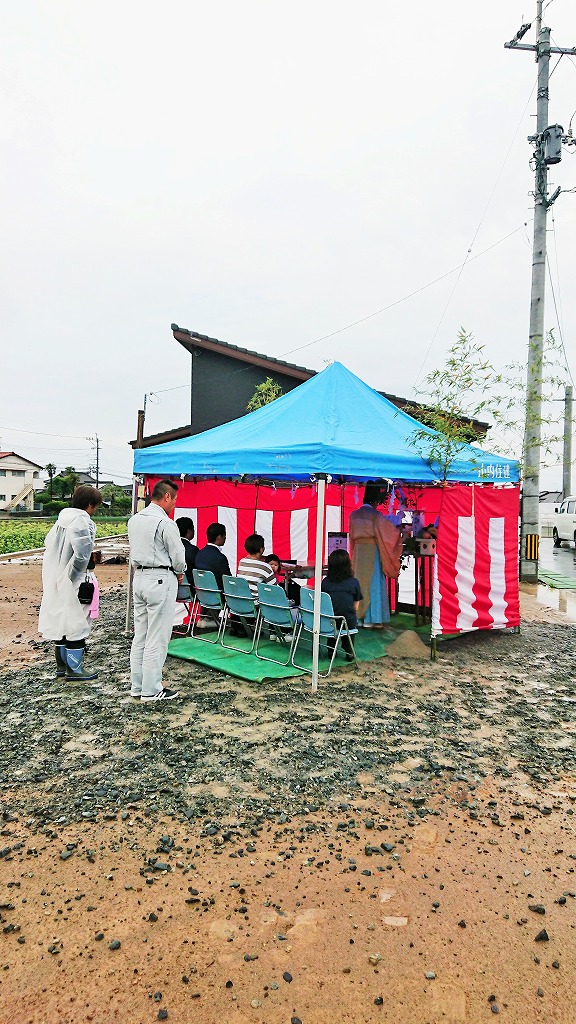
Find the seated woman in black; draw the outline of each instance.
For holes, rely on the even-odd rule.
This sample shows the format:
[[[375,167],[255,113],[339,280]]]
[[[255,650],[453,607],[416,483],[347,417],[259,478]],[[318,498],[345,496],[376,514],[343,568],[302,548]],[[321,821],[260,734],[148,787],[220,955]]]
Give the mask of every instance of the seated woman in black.
[[[328,572],[321,585],[321,590],[330,595],[335,615],[344,617],[349,630],[357,630],[357,612],[359,604],[363,597],[360,586],[359,581],[354,577],[350,557],[347,551],[343,549],[337,549],[330,554],[328,561]],[[346,661],[355,661],[354,653],[348,636],[342,636],[342,643],[346,656]],[[329,650],[333,650],[335,643],[335,638],[329,638],[327,642]]]

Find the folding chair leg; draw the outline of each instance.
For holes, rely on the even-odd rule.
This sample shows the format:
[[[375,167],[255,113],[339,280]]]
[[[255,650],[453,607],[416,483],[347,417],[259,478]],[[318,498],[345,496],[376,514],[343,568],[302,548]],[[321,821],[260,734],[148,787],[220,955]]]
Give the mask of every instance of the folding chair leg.
[[[280,665],[283,667],[287,667],[292,663],[292,658],[295,645],[295,633],[293,633],[293,637],[289,647],[288,658],[286,662],[273,658],[267,657],[259,653],[259,646],[261,638],[262,627],[265,620],[261,617],[254,643],[253,652],[257,658]],[[268,626],[273,626],[273,623],[267,623]]]
[[[215,640],[203,636],[195,635],[194,628],[196,618],[195,614],[191,621],[191,630],[189,635],[194,639],[212,644],[216,644],[220,643],[222,631],[223,621],[222,619],[216,619],[214,610],[208,608],[204,609],[199,601],[196,602],[196,610],[200,612],[205,611],[214,617],[214,620],[217,627]]]

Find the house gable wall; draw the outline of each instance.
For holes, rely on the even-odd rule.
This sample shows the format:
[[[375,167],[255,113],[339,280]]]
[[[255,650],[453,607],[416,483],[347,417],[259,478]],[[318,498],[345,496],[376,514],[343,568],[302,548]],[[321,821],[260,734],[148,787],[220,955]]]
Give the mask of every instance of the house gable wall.
[[[195,434],[233,420],[245,414],[246,408],[256,389],[269,375],[281,387],[284,395],[303,382],[284,373],[266,369],[224,354],[196,348],[191,352],[191,433]]]

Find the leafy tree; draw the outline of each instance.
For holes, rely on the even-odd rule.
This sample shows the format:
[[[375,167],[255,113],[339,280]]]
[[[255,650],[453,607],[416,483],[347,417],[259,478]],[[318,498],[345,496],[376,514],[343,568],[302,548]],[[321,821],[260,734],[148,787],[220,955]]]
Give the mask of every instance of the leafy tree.
[[[71,496],[79,482],[79,477],[74,466],[66,466],[63,471],[63,475],[68,478],[69,488],[69,492]]]
[[[122,488],[112,483],[102,486],[101,491],[103,501],[109,504],[108,512],[113,515],[122,515],[130,512],[131,508],[132,500],[130,495],[126,494]]]
[[[270,377],[267,377],[265,381],[258,385],[246,408],[248,412],[254,411],[274,401],[283,395],[281,386]]]
[[[44,468],[48,474],[49,478],[49,486],[50,498],[52,501],[52,487],[53,479],[57,471],[55,464],[49,462]]]
[[[492,418],[494,425],[487,446],[492,453],[514,457],[523,462],[523,441],[525,410],[525,367],[518,363],[510,364],[499,372],[485,356],[485,347],[474,340],[473,336],[461,328],[456,341],[449,350],[445,366],[429,373],[419,394],[427,405],[406,410],[424,425],[413,432],[412,440],[416,449],[426,459],[441,481],[446,481],[453,463],[468,444],[479,442],[472,420],[480,418]],[[551,330],[545,340],[543,363],[540,372],[543,385],[543,401],[549,404],[564,381],[560,374],[559,349]],[[558,431],[557,424],[558,417],[553,412],[541,418],[543,454],[557,460]]]

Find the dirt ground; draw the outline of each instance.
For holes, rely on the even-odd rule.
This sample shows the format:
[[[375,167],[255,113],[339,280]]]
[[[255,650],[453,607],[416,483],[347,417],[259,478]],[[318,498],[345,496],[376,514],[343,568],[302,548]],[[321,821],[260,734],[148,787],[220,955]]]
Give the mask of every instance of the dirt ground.
[[[90,820],[75,822],[54,810],[55,783],[19,783],[22,754],[14,748],[14,775],[3,779],[0,859],[0,1023],[27,1024],[178,1022],[261,1024],[359,1024],[376,1021],[398,1024],[475,1024],[497,1013],[510,1024],[576,1024],[576,774],[570,770],[540,786],[520,771],[498,776],[503,715],[491,754],[494,771],[475,784],[462,772],[423,769],[410,776],[403,760],[404,785],[393,788],[375,771],[357,770],[353,785],[298,813],[230,814],[223,783],[208,775],[195,791],[210,792],[214,814],[187,821],[183,813],[166,813],[140,792],[90,812]],[[23,663],[44,671],[48,656],[35,631],[40,591],[39,563],[0,565],[0,669],[6,682]],[[458,689],[469,656],[471,686],[478,687],[478,662],[464,645],[458,658],[440,653],[438,664],[385,659],[381,673],[387,687],[399,687],[408,706],[431,677],[431,695],[453,682]],[[562,752],[574,731],[575,677],[563,687],[561,715],[553,720],[536,692],[533,708],[545,740]],[[134,724],[142,708],[124,705],[132,745],[141,731],[141,759],[160,758],[161,745],[183,728],[174,709],[155,726]],[[486,765],[496,698],[502,690],[502,646],[494,643],[495,657],[482,663],[482,683],[492,694],[484,727],[476,730]],[[564,644],[574,635],[562,615],[523,595],[524,622],[560,627]],[[97,567],[105,601],[124,588],[127,570],[123,565]],[[115,733],[100,772],[104,780],[120,741]],[[333,700],[354,684],[350,673],[342,671]],[[550,673],[553,699],[554,646],[537,671]],[[1,708],[4,731],[14,713],[10,702]],[[524,670],[512,665],[512,679],[525,686]],[[183,759],[201,749],[180,743]],[[463,722],[473,714],[465,700],[459,710]],[[48,708],[67,698],[58,690]],[[14,732],[5,731],[6,743],[14,743]],[[240,729],[237,701],[232,708]],[[385,748],[392,735],[377,740]]]
[[[37,631],[38,613],[42,591],[41,576],[41,559],[27,561],[0,561],[0,666],[18,664],[24,661],[34,661],[43,656],[46,648]],[[128,565],[98,565],[97,574],[100,588],[104,592],[125,586],[128,575]]]

